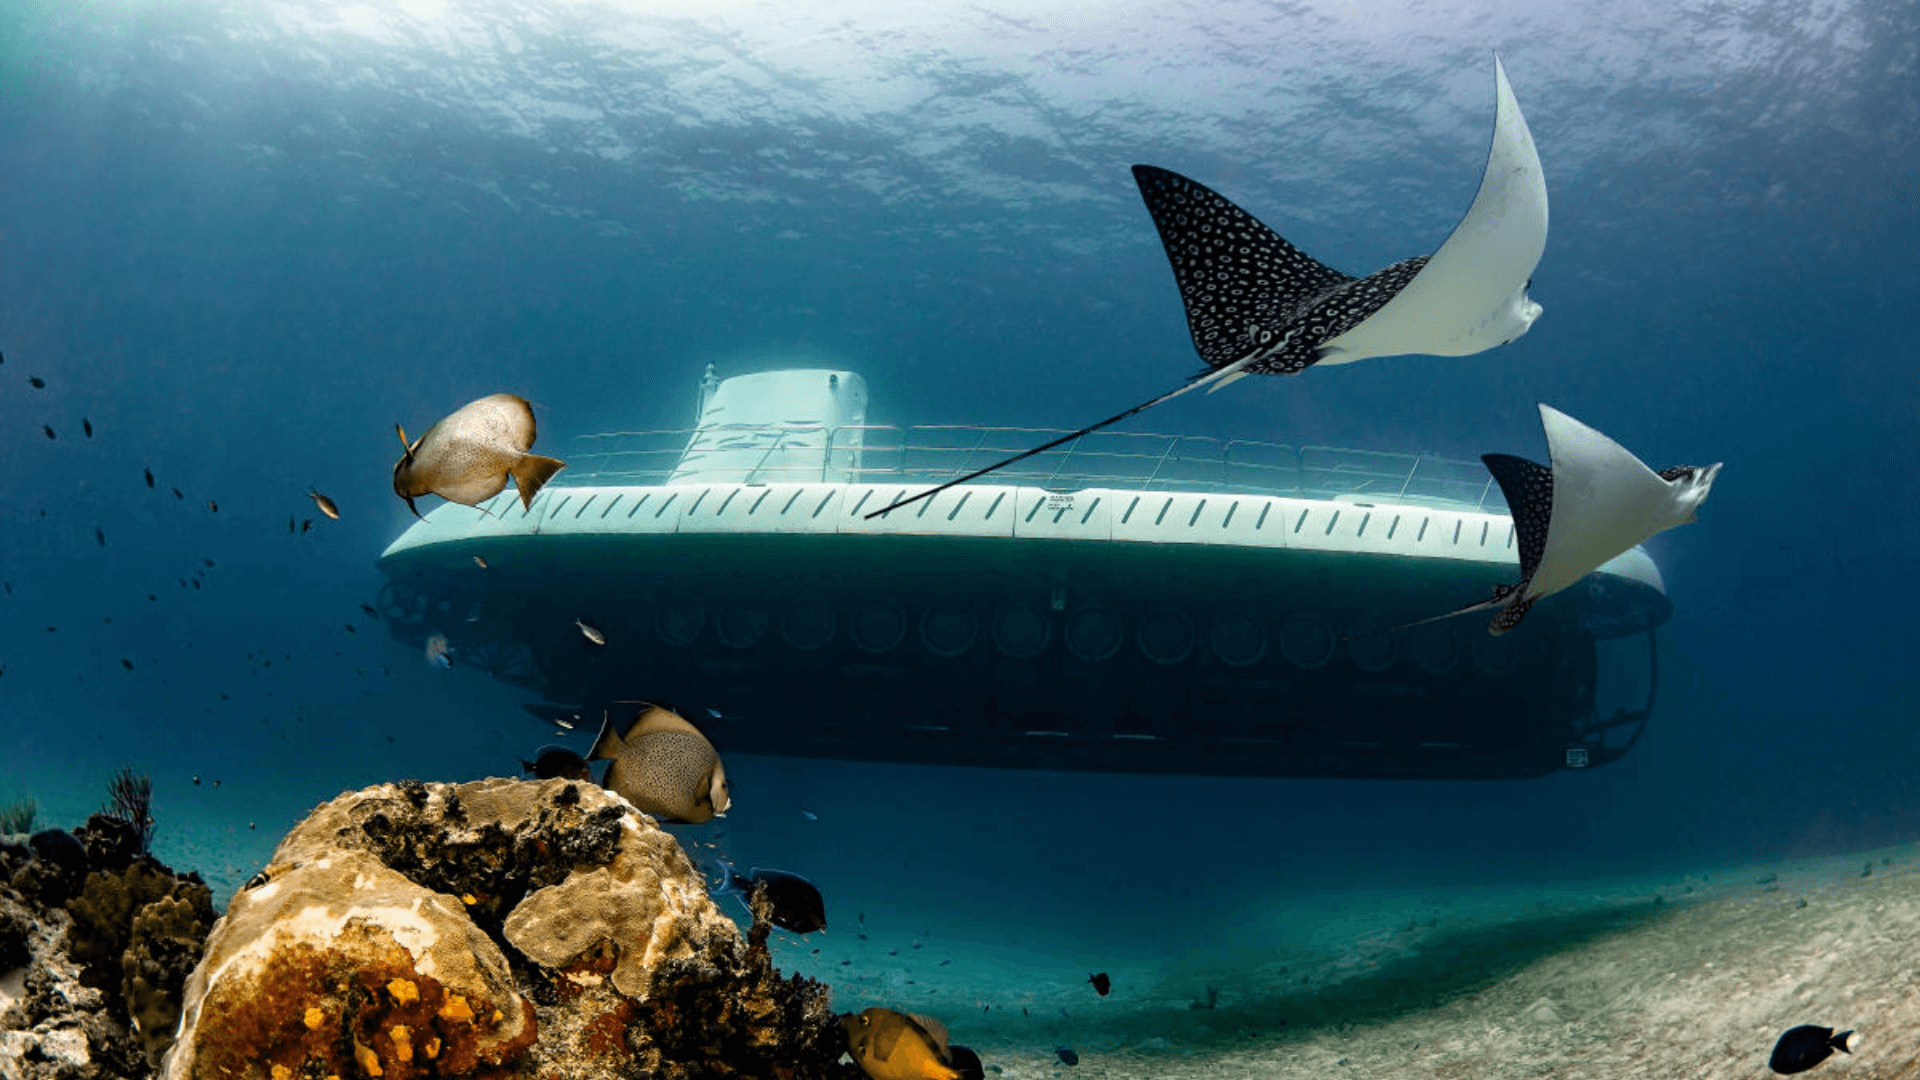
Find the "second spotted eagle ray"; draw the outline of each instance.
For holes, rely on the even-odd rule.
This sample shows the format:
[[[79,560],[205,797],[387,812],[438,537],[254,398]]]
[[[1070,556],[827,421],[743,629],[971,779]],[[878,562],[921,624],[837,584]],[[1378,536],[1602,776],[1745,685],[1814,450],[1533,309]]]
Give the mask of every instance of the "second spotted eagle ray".
[[[1546,188],[1535,145],[1500,61],[1496,55],[1496,115],[1492,144],[1479,190],[1470,208],[1436,253],[1395,263],[1365,278],[1354,278],[1312,259],[1238,206],[1198,182],[1159,167],[1135,165],[1133,175],[1155,223],[1181,293],[1196,350],[1210,368],[1179,387],[1089,426],[868,513],[870,519],[1056,447],[1195,389],[1218,388],[1249,374],[1294,374],[1316,363],[1345,363],[1378,356],[1410,354],[1465,356],[1504,344],[1524,335],[1543,309],[1526,294],[1545,245],[1548,217]]]
[[[1495,586],[1491,598],[1408,626],[1498,607],[1488,631],[1497,636],[1516,626],[1537,600],[1566,588],[1611,559],[1666,529],[1693,521],[1722,465],[1676,466],[1655,472],[1613,439],[1544,403],[1538,406],[1549,448],[1550,467],[1511,455],[1489,454],[1482,458],[1509,504],[1519,549],[1520,582]]]

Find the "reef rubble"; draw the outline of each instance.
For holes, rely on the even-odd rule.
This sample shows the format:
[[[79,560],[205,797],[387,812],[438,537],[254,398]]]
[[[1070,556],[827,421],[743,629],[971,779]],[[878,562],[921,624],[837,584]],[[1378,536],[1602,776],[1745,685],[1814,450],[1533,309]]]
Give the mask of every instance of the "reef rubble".
[[[235,896],[187,983],[178,1041],[165,1059],[166,1080],[340,1080],[469,1077],[490,1080],[747,1077],[853,1080],[862,1074],[839,1058],[846,1046],[824,985],[802,977],[781,980],[765,944],[771,923],[763,906],[746,936],[709,899],[703,878],[674,838],[622,799],[581,781],[488,779],[458,785],[404,781],[346,793],[316,809],[280,842],[267,868]]]

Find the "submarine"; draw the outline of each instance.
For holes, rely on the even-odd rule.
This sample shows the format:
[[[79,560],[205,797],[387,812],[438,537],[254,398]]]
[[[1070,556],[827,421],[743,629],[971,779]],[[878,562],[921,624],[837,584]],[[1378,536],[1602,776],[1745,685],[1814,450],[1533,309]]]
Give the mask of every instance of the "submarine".
[[[444,503],[410,526],[381,554],[379,609],[392,637],[412,647],[444,634],[453,660],[544,698],[524,706],[532,722],[591,732],[618,701],[666,702],[696,722],[722,752],[1004,768],[1205,775],[1443,779],[1527,778],[1618,761],[1647,728],[1658,692],[1658,629],[1673,611],[1658,566],[1637,546],[1540,604],[1511,634],[1489,636],[1483,614],[1394,629],[1459,605],[1517,577],[1516,534],[1497,487],[1480,464],[1414,454],[1130,432],[1102,432],[877,518],[867,514],[1062,432],[1013,427],[868,424],[867,382],[855,371],[799,367],[718,378],[710,365],[697,385],[693,428],[585,434],[557,452],[569,465],[524,508],[512,488],[477,507]]]

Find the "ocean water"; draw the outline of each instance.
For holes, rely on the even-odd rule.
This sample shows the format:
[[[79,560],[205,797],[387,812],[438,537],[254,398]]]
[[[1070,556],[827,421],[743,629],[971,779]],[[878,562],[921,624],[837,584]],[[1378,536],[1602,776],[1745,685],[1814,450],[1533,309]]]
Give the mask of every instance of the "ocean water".
[[[1672,595],[1657,716],[1630,755],[1605,769],[1502,782],[1204,779],[862,764],[728,755],[738,805],[723,823],[677,829],[696,852],[809,873],[826,891],[832,930],[780,945],[781,963],[834,984],[837,1006],[915,1006],[1020,1068],[1041,1068],[1057,1046],[1207,1045],[1186,1005],[1214,987],[1240,1027],[1257,1031],[1294,975],[1336,980],[1380,969],[1426,936],[1579,915],[1614,898],[1710,889],[1759,867],[1817,865],[1920,840],[1912,537],[1920,533],[1920,361],[1908,327],[1920,296],[1915,7],[1902,3],[1081,4],[253,2],[11,0],[0,21],[0,800],[32,794],[49,824],[78,824],[123,764],[153,775],[160,856],[231,893],[306,809],[342,790],[401,776],[456,780],[507,773],[544,738],[519,708],[534,697],[468,668],[437,671],[359,612],[383,584],[374,559],[413,519],[389,491],[396,420],[414,431],[475,396],[509,390],[536,402],[546,452],[592,432],[687,426],[698,379],[797,362],[859,370],[871,385],[873,422],[1073,426],[1126,408],[1200,371],[1166,261],[1127,168],[1155,163],[1211,184],[1323,262],[1356,274],[1435,248],[1473,197],[1486,151],[1497,50],[1529,121],[1548,180],[1553,224],[1532,291],[1546,312],[1524,339],[1469,358],[1384,358],[1180,398],[1129,422],[1127,429],[1473,458],[1494,451],[1545,459],[1534,403],[1565,408],[1659,465],[1727,462],[1697,522],[1648,543]],[[308,487],[337,499],[342,521],[318,517]],[[1110,999],[1084,986],[1094,970],[1114,975]]]

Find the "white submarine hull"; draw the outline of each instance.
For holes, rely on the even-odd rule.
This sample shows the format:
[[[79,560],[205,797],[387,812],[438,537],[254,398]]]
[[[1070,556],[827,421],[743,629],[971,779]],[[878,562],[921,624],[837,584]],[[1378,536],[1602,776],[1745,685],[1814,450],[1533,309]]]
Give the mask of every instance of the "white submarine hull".
[[[1514,529],[1506,513],[1416,485],[1422,458],[1394,491],[1376,485],[1385,455],[1365,455],[1368,469],[1323,469],[1317,485],[1265,471],[1287,494],[1260,493],[1227,470],[1210,486],[1168,465],[1174,454],[1082,454],[1079,473],[1055,465],[1046,482],[962,485],[875,520],[864,515],[932,484],[912,478],[910,436],[863,425],[810,424],[788,418],[773,426],[737,421],[679,432],[602,436],[525,509],[511,490],[477,508],[443,504],[411,527],[382,554],[382,615],[403,642],[447,634],[457,660],[542,693],[553,703],[536,716],[580,714],[591,730],[605,702],[643,698],[671,704],[703,726],[723,752],[1047,769],[1276,776],[1519,777],[1603,764],[1624,753],[1652,713],[1652,631],[1671,614],[1658,568],[1636,547],[1537,607],[1515,632],[1495,639],[1477,615],[1391,632],[1384,629],[1456,606],[1517,577]],[[1646,701],[1602,715],[1600,686],[1616,639],[1647,638],[1639,673],[1626,678]],[[656,483],[599,482],[636,474],[634,446],[659,436],[683,445]],[[833,378],[834,394],[865,393],[853,372],[776,372],[776,380]],[[938,441],[982,454],[981,429],[938,428]],[[709,384],[705,421],[733,396]],[[1146,457],[1158,462],[1148,480],[1123,475]],[[573,620],[599,628],[606,645],[589,642]],[[1113,481],[1060,486],[1100,473]]]

